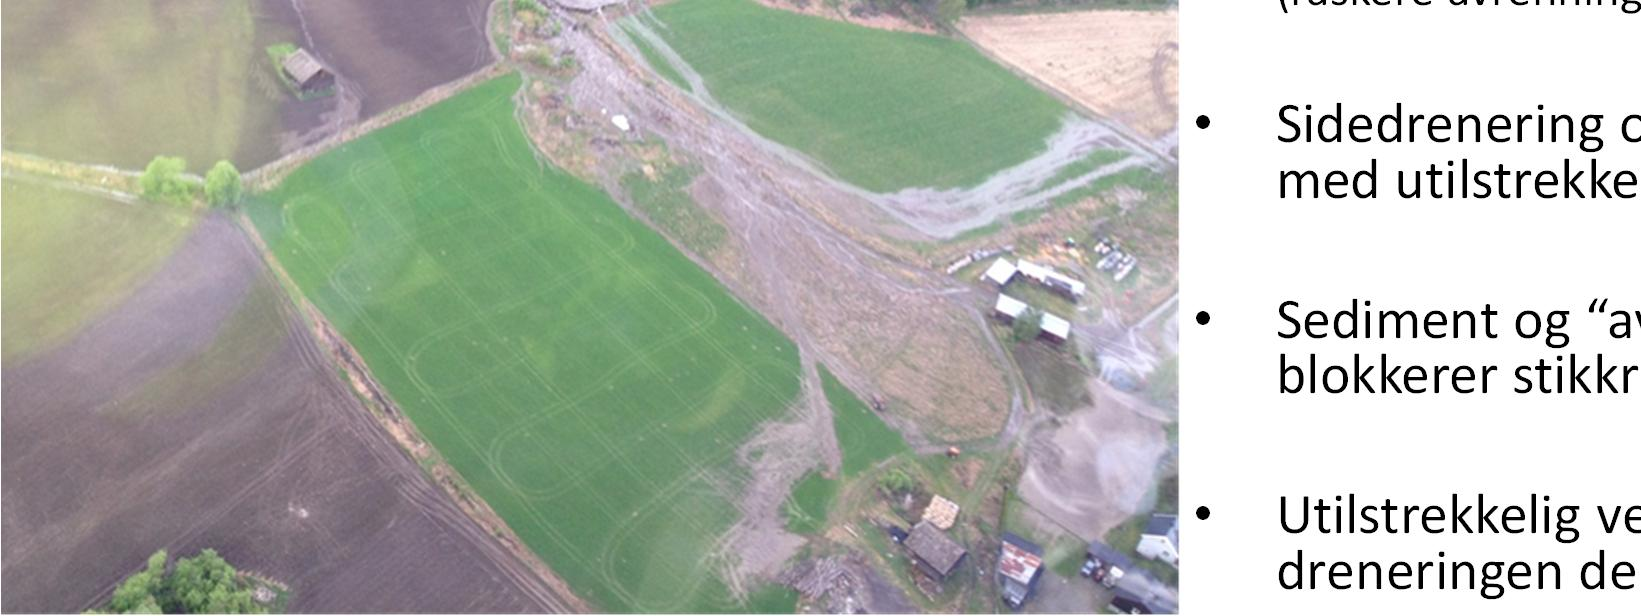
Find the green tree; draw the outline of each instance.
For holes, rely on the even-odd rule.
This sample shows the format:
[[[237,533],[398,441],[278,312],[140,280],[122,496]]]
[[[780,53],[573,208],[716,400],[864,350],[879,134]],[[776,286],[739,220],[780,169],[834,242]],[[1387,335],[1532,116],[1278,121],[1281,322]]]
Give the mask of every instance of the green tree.
[[[241,198],[243,189],[241,175],[232,163],[226,160],[220,160],[206,173],[204,189],[207,200],[213,206],[231,205],[237,203]]]
[[[115,590],[109,605],[110,611],[117,613],[160,613],[160,608],[158,598],[163,586],[166,565],[168,557],[165,550],[156,551],[148,560],[146,568],[123,581]]]
[[[178,560],[175,570],[166,580],[165,595],[170,601],[165,605],[167,612],[182,613],[261,613],[261,607],[252,598],[250,589],[240,581],[237,571],[212,549],[205,549],[195,557]]]
[[[157,156],[148,164],[140,179],[141,188],[144,197],[151,200],[182,204],[188,203],[192,198],[192,190],[190,184],[182,175],[186,169],[186,161],[179,157]]]
[[[211,549],[206,549],[194,557],[179,560],[171,571],[167,572],[168,553],[161,549],[149,558],[146,568],[128,578],[117,587],[108,605],[108,612],[134,614],[184,613],[188,614],[203,613],[253,614],[264,613],[266,609],[254,600],[249,585],[244,582],[236,570]]]
[[[917,486],[917,482],[904,469],[894,468],[884,473],[879,479],[878,483],[881,488],[892,494],[899,494],[913,491]]]
[[[1012,330],[1012,337],[1016,343],[1032,341],[1038,337],[1041,331],[1041,324],[1042,316],[1041,312],[1035,309],[1028,309],[1013,321]]]

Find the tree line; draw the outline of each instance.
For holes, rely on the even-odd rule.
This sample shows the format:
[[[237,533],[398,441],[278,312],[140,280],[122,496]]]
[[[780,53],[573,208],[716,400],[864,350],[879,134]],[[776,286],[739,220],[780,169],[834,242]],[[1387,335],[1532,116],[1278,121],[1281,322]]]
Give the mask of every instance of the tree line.
[[[147,200],[188,206],[202,197],[211,206],[224,206],[237,204],[243,196],[243,186],[241,174],[233,164],[226,160],[220,160],[206,172],[203,185],[185,176],[187,164],[183,158],[170,156],[156,156],[146,167],[139,180],[142,196]]]
[[[211,549],[205,549],[193,557],[180,559],[171,567],[166,550],[156,551],[148,560],[144,569],[132,575],[117,586],[105,610],[94,610],[93,613],[140,614],[259,614],[267,612],[267,608],[254,599],[251,587],[236,569]]]

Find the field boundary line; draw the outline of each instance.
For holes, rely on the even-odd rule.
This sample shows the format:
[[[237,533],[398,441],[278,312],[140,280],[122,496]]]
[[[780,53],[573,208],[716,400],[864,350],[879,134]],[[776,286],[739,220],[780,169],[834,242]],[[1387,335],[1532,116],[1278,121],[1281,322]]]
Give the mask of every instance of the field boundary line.
[[[522,565],[555,592],[558,605],[549,605],[570,612],[590,613],[593,609],[571,590],[568,584],[531,550],[492,508],[447,463],[431,454],[433,448],[388,396],[385,389],[371,374],[356,351],[328,321],[320,310],[309,301],[272,252],[245,212],[239,211],[235,221],[279,283],[316,342],[320,343],[333,366],[346,374],[355,393],[364,404],[366,411],[390,434],[401,449],[419,463],[425,463],[429,475],[470,519],[482,528]]]
[[[242,175],[245,186],[252,191],[265,191],[276,185],[290,173],[316,157],[381,128],[391,125],[512,69],[504,62],[494,61],[482,68],[457,79],[428,89],[415,98],[346,128],[331,136],[288,153],[275,160],[247,172]]]

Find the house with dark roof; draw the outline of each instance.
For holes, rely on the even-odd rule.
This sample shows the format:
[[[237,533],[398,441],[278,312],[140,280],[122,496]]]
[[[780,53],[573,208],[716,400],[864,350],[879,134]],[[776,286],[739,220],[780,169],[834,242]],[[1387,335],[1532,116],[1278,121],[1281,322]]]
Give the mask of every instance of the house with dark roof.
[[[997,571],[1003,600],[1012,608],[1016,610],[1021,608],[1035,589],[1041,576],[1043,549],[1038,545],[1012,533],[1003,532]]]
[[[1141,556],[1164,562],[1177,567],[1179,560],[1178,520],[1176,515],[1157,514],[1152,516],[1142,534],[1136,550]]]
[[[920,570],[937,581],[942,581],[960,565],[966,555],[966,549],[925,519],[915,524],[903,544],[907,548]]]

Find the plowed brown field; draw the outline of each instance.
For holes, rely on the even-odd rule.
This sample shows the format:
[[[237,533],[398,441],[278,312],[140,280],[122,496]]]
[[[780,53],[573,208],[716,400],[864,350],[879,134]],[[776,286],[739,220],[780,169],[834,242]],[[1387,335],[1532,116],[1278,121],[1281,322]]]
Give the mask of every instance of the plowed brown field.
[[[1158,138],[1174,130],[1178,121],[1178,11],[1099,11],[1019,15],[999,15],[963,18],[958,29],[990,54],[1098,113],[1114,119],[1149,137]]]

